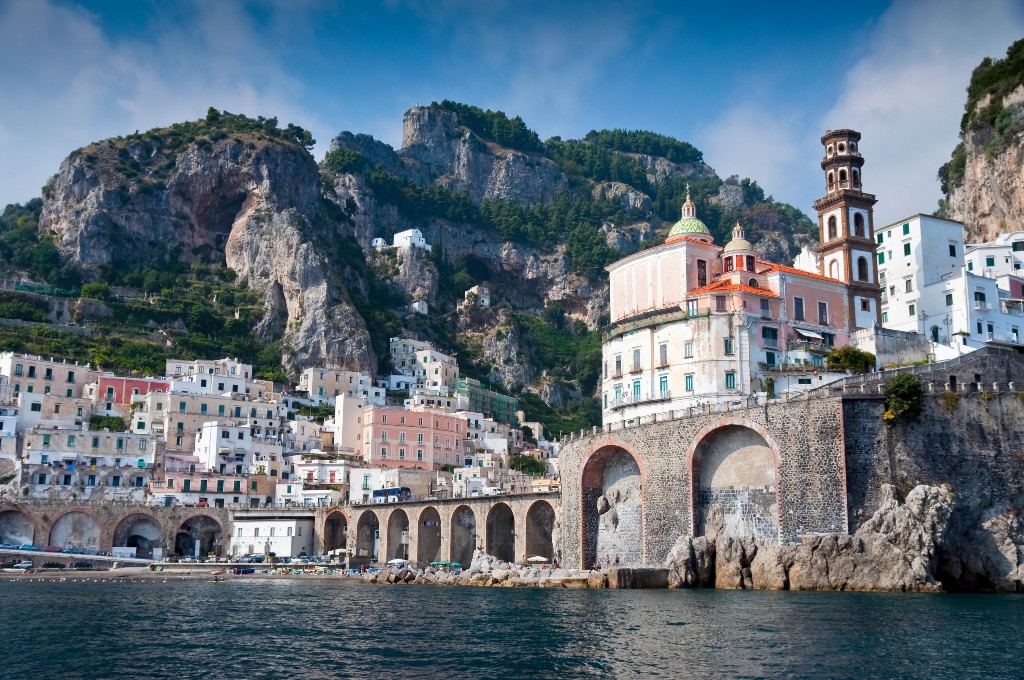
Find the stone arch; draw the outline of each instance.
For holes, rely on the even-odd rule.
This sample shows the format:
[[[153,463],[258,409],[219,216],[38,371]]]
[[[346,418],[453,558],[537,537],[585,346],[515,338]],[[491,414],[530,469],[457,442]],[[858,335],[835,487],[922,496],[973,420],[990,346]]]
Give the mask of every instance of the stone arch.
[[[833,239],[837,238],[837,226],[838,222],[834,214],[827,219],[828,234],[827,239]]]
[[[544,500],[539,500],[530,505],[527,511],[525,519],[525,544],[527,557],[541,556],[551,560],[555,557],[552,539],[555,521],[555,511],[551,504]]]
[[[450,561],[459,563],[468,569],[472,559],[473,553],[477,546],[477,524],[475,512],[467,505],[460,505],[453,511],[450,532],[450,540],[449,557]]]
[[[103,533],[100,522],[89,513],[81,510],[70,510],[58,516],[50,525],[49,536],[47,545],[58,546],[65,548],[79,548],[87,551],[91,549],[99,550],[101,537]]]
[[[366,510],[360,514],[357,523],[356,548],[356,557],[371,561],[377,561],[380,539],[380,523],[377,514],[371,510]]]
[[[216,555],[222,554],[223,548],[221,541],[223,533],[223,529],[219,521],[208,515],[198,513],[187,518],[179,526],[175,536],[174,553],[185,556],[202,556],[212,553]],[[257,546],[257,553],[262,551],[263,546]]]
[[[123,518],[115,527],[112,540],[112,554],[119,547],[136,547],[136,557],[145,558],[152,558],[154,548],[163,548],[163,530],[159,522],[150,515],[142,513],[133,513]]]
[[[776,541],[781,533],[778,507],[780,458],[778,445],[762,427],[741,419],[727,419],[701,431],[695,439],[688,461],[691,483],[690,504],[694,535],[747,537]]]
[[[869,266],[866,257],[860,256],[857,260],[857,279],[860,281],[867,281],[870,279]]]
[[[348,528],[349,524],[347,515],[341,510],[336,510],[329,513],[325,519],[323,537],[323,548],[324,554],[333,550],[347,548]]]
[[[837,260],[832,260],[829,265],[829,277],[835,279],[839,279],[839,266]]]
[[[35,544],[36,538],[39,534],[39,526],[35,517],[16,508],[7,507],[0,509],[0,543],[7,543],[16,545],[27,544]]]
[[[416,560],[422,566],[426,566],[431,562],[441,560],[441,526],[440,515],[436,507],[430,506],[421,511],[417,520],[417,543]]]
[[[495,503],[487,513],[486,528],[486,553],[506,562],[515,562],[515,515],[511,508],[505,503]]]
[[[847,171],[844,169],[840,169],[838,173],[838,176],[840,183],[846,182],[847,180]]]
[[[585,460],[581,473],[581,567],[588,567],[606,557],[611,564],[617,555],[621,566],[637,566],[644,563],[644,525],[646,476],[641,457],[630,447],[620,442],[611,442],[591,452]]]
[[[863,213],[857,212],[854,215],[854,219],[855,235],[859,237],[865,237],[865,225]]]
[[[409,539],[409,521],[407,513],[401,509],[394,509],[388,519],[386,556],[387,560],[396,558],[401,559],[409,559],[408,543]]]

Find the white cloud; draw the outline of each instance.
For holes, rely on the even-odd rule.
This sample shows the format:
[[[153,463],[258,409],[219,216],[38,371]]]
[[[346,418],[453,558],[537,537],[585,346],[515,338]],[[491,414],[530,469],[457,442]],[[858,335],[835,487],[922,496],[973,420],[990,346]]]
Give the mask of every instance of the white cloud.
[[[865,53],[846,74],[841,95],[819,125],[820,129],[851,127],[863,133],[862,151],[865,155],[864,188],[877,195],[876,223],[883,224],[917,212],[932,212],[940,195],[936,174],[956,145],[969,75],[984,56],[1003,57],[1007,47],[1024,33],[1024,6],[1017,0],[965,3],[954,0],[904,0],[895,3],[884,15],[865,46]]]
[[[765,192],[784,202],[794,201],[793,196],[804,193],[800,178],[794,175],[792,169],[804,160],[803,149],[816,142],[813,136],[801,130],[799,116],[792,112],[787,113],[749,102],[735,106],[698,133],[697,146],[704,151],[705,159],[722,178],[734,174],[755,179]]]
[[[141,39],[117,41],[102,33],[97,18],[79,8],[42,0],[14,0],[0,6],[0,63],[11,66],[0,71],[0,91],[5,92],[5,105],[0,108],[0,152],[0,205],[37,196],[41,185],[71,150],[100,139],[204,116],[207,106],[255,115],[277,115],[282,122],[293,122],[313,130],[323,148],[330,131],[318,118],[294,103],[302,100],[302,84],[285,72],[272,51],[274,41],[255,23],[237,2],[197,3],[187,8],[189,19],[183,26],[156,19],[146,34],[157,37],[150,43]]]

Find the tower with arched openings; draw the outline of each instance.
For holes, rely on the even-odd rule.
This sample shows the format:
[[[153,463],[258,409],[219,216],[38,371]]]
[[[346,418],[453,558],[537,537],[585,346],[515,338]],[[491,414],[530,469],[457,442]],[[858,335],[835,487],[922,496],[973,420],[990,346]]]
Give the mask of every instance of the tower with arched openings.
[[[873,235],[873,206],[876,202],[875,195],[863,192],[862,171],[864,160],[859,149],[861,134],[851,129],[827,130],[821,140],[826,152],[821,164],[824,173],[826,194],[813,203],[818,213],[820,236],[820,274],[848,283],[849,330],[873,327],[880,319],[880,291],[877,274],[876,247]]]

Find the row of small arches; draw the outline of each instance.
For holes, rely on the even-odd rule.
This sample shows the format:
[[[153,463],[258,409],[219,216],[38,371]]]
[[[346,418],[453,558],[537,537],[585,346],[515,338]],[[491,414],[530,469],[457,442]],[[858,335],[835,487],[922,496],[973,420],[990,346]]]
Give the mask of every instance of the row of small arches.
[[[860,187],[860,179],[859,170],[853,168],[852,173],[852,187]],[[827,174],[827,186],[829,190],[833,189],[835,185],[835,173],[830,170]],[[843,168],[838,170],[838,178],[841,187],[848,179],[847,170]]]
[[[866,228],[863,213],[854,213],[854,235],[858,237],[866,237]],[[836,216],[833,215],[828,218],[827,223],[828,239],[831,240],[837,238],[838,232],[838,222]]]

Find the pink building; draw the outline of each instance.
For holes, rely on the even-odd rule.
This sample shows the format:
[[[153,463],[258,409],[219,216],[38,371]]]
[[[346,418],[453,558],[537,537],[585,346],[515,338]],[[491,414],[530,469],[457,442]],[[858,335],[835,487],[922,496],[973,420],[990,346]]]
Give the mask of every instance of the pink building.
[[[117,404],[128,404],[135,400],[139,400],[152,392],[167,392],[170,387],[170,380],[159,378],[139,378],[108,376],[100,376],[98,383],[97,402],[107,402]]]
[[[461,465],[461,445],[464,438],[466,425],[463,420],[455,416],[424,410],[413,411],[387,407],[371,407],[366,410],[362,430],[363,454],[367,465],[387,467],[415,467],[438,470],[445,465]]]

